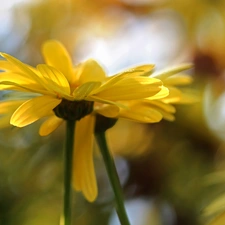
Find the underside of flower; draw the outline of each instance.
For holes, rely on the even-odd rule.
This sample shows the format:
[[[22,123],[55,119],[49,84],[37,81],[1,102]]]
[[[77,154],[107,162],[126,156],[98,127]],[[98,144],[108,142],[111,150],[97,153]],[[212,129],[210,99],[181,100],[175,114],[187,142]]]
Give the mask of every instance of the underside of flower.
[[[115,118],[109,118],[99,114],[96,114],[95,130],[95,133],[104,132],[108,129],[114,126],[117,121],[117,119]]]
[[[95,60],[91,59],[77,65],[73,65],[72,60],[64,46],[59,42],[55,40],[50,40],[45,43],[42,50],[43,55],[46,64],[40,64],[36,67],[32,67],[5,53],[0,53],[6,60],[0,60],[0,68],[1,72],[0,81],[0,90],[9,90],[16,91],[15,100],[11,94],[10,100],[0,103],[0,112],[1,116],[0,125],[11,124],[18,127],[23,127],[33,123],[42,118],[46,119],[41,126],[39,131],[40,135],[45,136],[51,133],[62,124],[63,120],[72,121],[76,121],[75,134],[73,176],[72,180],[75,190],[82,192],[88,201],[92,202],[96,199],[98,191],[94,166],[93,155],[94,133],[97,135],[104,132],[115,124],[118,118],[123,118],[142,123],[155,123],[164,118],[170,121],[174,120],[175,107],[171,104],[184,103],[190,103],[196,100],[196,94],[189,95],[188,89],[187,94],[180,90],[177,86],[185,86],[191,82],[191,77],[177,74],[189,69],[190,65],[183,65],[162,71],[153,73],[154,65],[150,64],[135,67],[109,77],[107,77],[105,71]],[[21,100],[18,100],[17,92],[22,96]]]
[[[71,101],[64,99],[63,99],[60,104],[53,109],[53,112],[54,110],[56,116],[65,120],[79,120],[89,114],[93,111],[93,106],[94,102],[82,100],[80,101]]]

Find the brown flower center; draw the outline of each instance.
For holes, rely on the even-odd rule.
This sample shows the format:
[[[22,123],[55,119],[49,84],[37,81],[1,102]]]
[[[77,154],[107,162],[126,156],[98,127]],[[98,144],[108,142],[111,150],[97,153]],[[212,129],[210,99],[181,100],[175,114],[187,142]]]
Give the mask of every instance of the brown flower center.
[[[62,118],[66,120],[79,120],[89,114],[93,111],[93,106],[94,102],[82,100],[83,101],[69,101],[65,99],[63,99],[61,103],[53,109],[54,112],[57,117]]]

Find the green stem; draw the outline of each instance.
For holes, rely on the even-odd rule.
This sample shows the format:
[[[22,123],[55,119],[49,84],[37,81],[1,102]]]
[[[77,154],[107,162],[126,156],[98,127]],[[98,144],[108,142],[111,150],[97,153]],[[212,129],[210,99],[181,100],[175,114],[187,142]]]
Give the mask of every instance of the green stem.
[[[71,225],[71,201],[72,197],[71,192],[72,194],[71,188],[72,168],[73,151],[74,139],[75,121],[68,120],[66,126],[66,144],[65,148],[64,165],[64,225]]]
[[[100,133],[95,133],[97,141],[101,151],[101,153],[103,157],[106,168],[110,182],[115,196],[116,205],[116,209],[121,225],[130,225],[127,214],[125,209],[123,196],[122,191],[122,190],[119,179],[114,161],[109,151],[106,140],[105,132],[98,132]]]

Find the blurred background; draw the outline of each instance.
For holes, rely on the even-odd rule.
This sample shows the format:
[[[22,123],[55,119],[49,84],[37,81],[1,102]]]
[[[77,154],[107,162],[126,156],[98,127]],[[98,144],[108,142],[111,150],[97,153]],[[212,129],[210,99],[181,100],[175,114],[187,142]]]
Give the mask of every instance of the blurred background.
[[[40,49],[43,42],[49,39],[57,39],[67,47],[76,64],[91,57],[99,61],[110,75],[129,67],[146,63],[156,64],[156,70],[186,62],[194,63],[194,69],[188,73],[195,79],[192,88],[198,90],[201,100],[197,104],[177,106],[176,122],[162,121],[156,124],[141,124],[120,120],[107,133],[110,147],[114,155],[124,192],[128,214],[132,225],[225,225],[225,69],[225,0],[113,0],[0,0],[0,51],[8,53],[33,66],[43,62]],[[5,127],[0,130],[0,225],[52,225],[59,224],[62,210],[62,200],[64,127],[61,127],[48,137],[39,137],[38,130],[40,123],[36,123],[25,128]],[[112,193],[101,157],[96,153],[96,171],[98,179],[99,193],[98,199],[93,203],[89,203],[79,194],[74,192],[73,207],[73,225],[119,225],[114,209]],[[1,98],[5,93],[0,93]]]

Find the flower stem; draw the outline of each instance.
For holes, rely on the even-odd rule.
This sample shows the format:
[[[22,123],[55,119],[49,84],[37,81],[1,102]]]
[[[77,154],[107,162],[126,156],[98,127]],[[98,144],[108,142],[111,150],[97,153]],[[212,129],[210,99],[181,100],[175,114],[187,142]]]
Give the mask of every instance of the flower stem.
[[[127,214],[125,209],[123,196],[122,191],[122,190],[117,172],[115,164],[113,158],[110,153],[107,144],[106,139],[105,132],[96,132],[95,135],[99,146],[101,151],[108,175],[115,197],[116,207],[117,214],[119,218],[121,225],[130,225]]]
[[[65,148],[64,165],[64,225],[71,225],[71,200],[72,198],[71,193],[72,193],[71,188],[72,168],[73,151],[74,139],[75,121],[69,120],[68,119],[66,126],[66,144]]]

